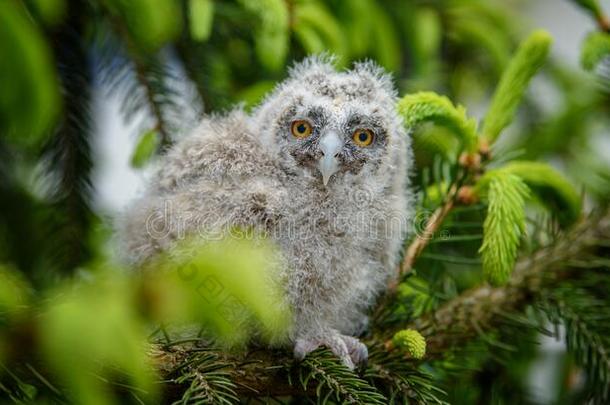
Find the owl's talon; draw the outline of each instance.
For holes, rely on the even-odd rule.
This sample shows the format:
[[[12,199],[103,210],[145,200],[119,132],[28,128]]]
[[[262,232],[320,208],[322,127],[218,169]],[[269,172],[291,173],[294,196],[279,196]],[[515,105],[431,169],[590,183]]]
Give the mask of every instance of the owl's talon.
[[[298,361],[305,359],[306,355],[310,353],[321,345],[316,341],[307,339],[297,339],[295,343],[294,351],[294,355],[295,359],[300,360]]]
[[[348,353],[354,365],[365,365],[368,360],[368,350],[366,346],[356,338],[349,336],[342,336],[343,339],[348,349]]]
[[[335,334],[336,335],[312,338],[300,338],[296,340],[294,350],[294,355],[296,359],[301,360],[308,354],[321,346],[328,347],[340,360],[349,370],[354,370],[357,365],[365,364],[368,358],[368,351],[365,345],[357,339],[350,336]]]

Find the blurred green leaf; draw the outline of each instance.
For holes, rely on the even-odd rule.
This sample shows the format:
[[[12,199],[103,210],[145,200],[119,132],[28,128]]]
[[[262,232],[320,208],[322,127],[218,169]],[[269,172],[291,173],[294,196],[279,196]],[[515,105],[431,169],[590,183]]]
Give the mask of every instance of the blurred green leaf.
[[[546,61],[552,40],[547,32],[540,30],[533,33],[522,43],[503,74],[497,87],[483,125],[482,134],[490,143],[494,142],[502,131],[510,124],[513,119],[518,106],[530,81]]]
[[[442,23],[438,14],[434,9],[425,7],[423,8],[418,8],[414,21],[412,46],[414,55],[414,61],[419,75],[425,75],[438,69],[438,65],[443,32]]]
[[[218,340],[219,344],[227,346],[240,346],[256,335],[266,342],[273,344],[285,342],[291,319],[283,288],[280,284],[280,265],[278,253],[269,243],[245,232],[234,230],[231,237],[214,242],[193,238],[177,243],[167,255],[163,255],[146,267],[159,277],[146,277],[150,296],[157,297],[157,304],[152,312],[158,321],[188,322],[205,325],[205,330]]]
[[[490,60],[493,70],[489,78],[495,80],[505,68],[509,60],[514,39],[513,29],[516,16],[512,15],[510,5],[502,6],[502,4],[476,1],[478,2],[453,2],[446,12],[446,17],[450,22],[447,26],[448,38],[461,46],[459,51],[466,58],[463,63],[473,73],[480,76],[490,69],[487,65],[477,66],[477,59]]]
[[[429,8],[420,8],[417,12],[417,26],[416,30],[418,34],[417,50],[419,55],[428,58],[434,57],[439,52],[442,39],[442,27],[439,15],[436,10]]]
[[[586,37],[581,50],[581,64],[585,69],[590,71],[596,68],[597,65],[605,58],[610,56],[610,34],[603,32],[593,32]]]
[[[214,4],[213,0],[189,0],[189,25],[191,37],[197,41],[206,41],[210,36],[212,31],[214,10]]]
[[[398,103],[398,111],[403,117],[406,127],[414,127],[424,122],[433,122],[437,124],[445,126],[452,130],[467,150],[471,151],[475,149],[477,145],[476,123],[474,120],[467,117],[465,108],[461,106],[455,106],[448,98],[432,92],[421,92],[404,96]]]
[[[448,129],[443,127],[422,125],[418,130],[413,133],[413,148],[418,166],[430,166],[435,156],[439,156],[448,161],[453,162],[456,160],[459,147],[459,141],[453,133]]]
[[[373,29],[376,22],[373,17],[376,5],[373,0],[351,0],[349,6],[345,7],[341,7],[341,22],[344,27],[346,38],[349,44],[351,57],[357,58],[365,56],[371,45],[373,43],[372,38]]]
[[[28,304],[30,296],[30,288],[27,282],[21,274],[7,265],[0,263],[0,315],[7,313],[13,313],[22,309]]]
[[[133,298],[133,289],[127,277],[118,273],[109,272],[104,274],[96,274],[97,278],[90,284],[71,287],[67,285],[59,290],[48,303],[48,307],[40,321],[40,344],[43,355],[49,367],[60,379],[75,403],[90,405],[104,405],[118,403],[104,380],[105,375],[111,380],[121,376],[121,380],[131,385],[144,396],[155,393],[155,378],[146,350],[147,333]]]
[[[0,73],[0,135],[19,145],[36,145],[42,143],[56,121],[62,102],[59,92],[59,85],[50,52],[40,32],[12,1],[1,1],[0,6]]]
[[[283,67],[288,52],[289,40],[289,15],[287,5],[284,0],[240,0],[240,3],[247,9],[256,14],[259,18],[258,26],[254,34],[254,37],[257,57],[263,66],[272,71],[276,71]]]
[[[411,276],[405,281],[399,284],[398,292],[401,300],[408,301],[412,312],[412,316],[417,317],[427,312],[433,308],[433,300],[430,293],[430,287],[426,280],[417,276]]]
[[[162,46],[172,40],[179,34],[181,27],[181,19],[179,2],[172,0],[102,0],[111,12],[120,17],[124,21],[131,36],[140,48],[145,51],[152,51]]]
[[[306,52],[309,54],[316,54],[323,53],[326,49],[326,47],[322,37],[316,30],[314,27],[302,22],[294,27],[294,31],[297,38]]]
[[[504,33],[490,21],[472,16],[468,16],[453,20],[451,35],[462,44],[469,47],[475,47],[481,49],[485,52],[486,59],[489,59],[493,65],[494,71],[501,73],[509,61],[510,55],[510,43]]]
[[[316,1],[305,1],[295,3],[294,14],[294,29],[300,40],[305,40],[303,46],[312,50],[320,47],[321,42],[323,45],[322,51],[330,51],[338,58],[337,63],[340,66],[344,64],[349,53],[344,34],[340,25],[336,19],[322,2]],[[321,51],[314,51],[318,53]],[[314,31],[317,35],[313,34]]]
[[[157,151],[161,142],[161,138],[159,133],[155,128],[142,134],[133,152],[131,159],[131,166],[135,168],[141,168],[147,164]]]
[[[61,22],[66,13],[67,9],[67,5],[65,0],[31,0],[35,9],[41,17],[45,23],[52,26],[56,25]]]
[[[372,17],[375,21],[373,33],[373,40],[375,45],[373,48],[373,53],[378,63],[386,69],[394,72],[399,70],[401,62],[401,51],[397,32],[392,21],[385,11],[378,6],[373,9],[373,13]]]
[[[242,90],[237,96],[238,100],[242,101],[246,103],[246,107],[251,107],[261,102],[266,94],[272,90],[276,86],[276,82],[263,80],[256,83]]]
[[[483,260],[483,270],[488,280],[495,285],[501,285],[507,282],[512,272],[516,259],[520,240],[525,231],[526,224],[525,209],[525,201],[530,192],[526,184],[517,175],[499,171],[488,174],[490,181],[477,186],[486,189],[478,191],[485,195],[488,202],[488,208],[483,227],[484,231],[483,242],[479,251]]]

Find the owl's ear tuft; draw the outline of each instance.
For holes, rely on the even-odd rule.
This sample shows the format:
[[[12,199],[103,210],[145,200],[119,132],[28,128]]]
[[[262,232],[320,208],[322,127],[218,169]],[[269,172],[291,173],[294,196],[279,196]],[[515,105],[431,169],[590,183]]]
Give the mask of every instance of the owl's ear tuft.
[[[292,66],[289,72],[289,78],[295,80],[304,81],[319,80],[324,78],[330,74],[336,73],[336,57],[330,54],[324,53],[308,57]]]
[[[389,93],[392,97],[396,97],[397,93],[391,75],[386,72],[385,70],[372,60],[368,60],[360,62],[355,62],[352,72],[370,85],[383,91]]]

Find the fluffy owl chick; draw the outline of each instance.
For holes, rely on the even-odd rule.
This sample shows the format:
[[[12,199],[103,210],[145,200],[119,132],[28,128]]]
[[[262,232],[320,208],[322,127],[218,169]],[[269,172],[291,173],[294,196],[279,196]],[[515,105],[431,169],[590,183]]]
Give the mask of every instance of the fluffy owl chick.
[[[412,163],[410,143],[396,108],[396,94],[389,77],[371,63],[356,64],[352,70],[338,72],[329,59],[311,58],[293,67],[288,79],[282,83],[249,115],[238,109],[226,115],[206,119],[199,128],[169,151],[145,195],[130,208],[122,221],[123,244],[132,263],[141,263],[186,235],[196,232],[204,235],[240,226],[258,230],[271,238],[280,249],[284,265],[280,276],[294,317],[290,335],[296,357],[300,358],[320,346],[327,346],[350,368],[367,359],[367,348],[355,337],[366,327],[366,312],[394,274],[411,215],[408,176]]]

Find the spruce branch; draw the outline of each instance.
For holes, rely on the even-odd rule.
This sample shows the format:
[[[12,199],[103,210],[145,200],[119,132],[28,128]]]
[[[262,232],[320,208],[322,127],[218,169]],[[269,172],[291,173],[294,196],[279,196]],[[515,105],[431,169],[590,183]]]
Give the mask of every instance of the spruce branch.
[[[109,12],[108,17],[112,30],[124,47],[125,54],[129,60],[135,81],[142,91],[143,100],[137,99],[140,95],[137,88],[132,91],[126,91],[124,95],[126,99],[124,107],[127,113],[140,110],[143,103],[147,107],[154,120],[153,130],[159,134],[161,151],[166,149],[173,143],[170,134],[170,125],[164,109],[170,108],[175,104],[172,99],[173,92],[167,85],[166,81],[169,75],[167,71],[159,60],[157,55],[148,55],[140,49],[121,19]],[[122,81],[112,78],[111,87],[115,87]],[[118,78],[124,78],[128,76],[123,72],[119,72]],[[127,65],[121,68],[126,69]]]
[[[579,274],[579,269],[570,267],[571,259],[582,257],[595,248],[600,240],[610,240],[610,212],[606,212],[602,215],[593,215],[579,224],[572,230],[562,236],[552,245],[542,249],[530,257],[525,257],[518,262],[510,280],[504,287],[494,287],[483,285],[469,290],[444,304],[440,309],[406,326],[417,330],[426,338],[428,357],[438,357],[448,350],[457,347],[478,336],[480,332],[494,329],[504,318],[503,314],[519,312],[538,297],[543,289],[553,286],[558,280],[567,279]]]
[[[94,220],[94,215],[90,206],[92,161],[90,139],[92,135],[91,100],[91,89],[93,81],[91,61],[87,51],[87,43],[83,37],[88,23],[82,18],[88,12],[88,5],[84,2],[75,2],[64,24],[55,31],[53,39],[53,51],[59,67],[61,87],[65,95],[65,113],[61,123],[43,148],[42,160],[50,174],[48,178],[56,183],[51,192],[53,207],[58,210],[47,221],[49,241],[53,241],[47,247],[54,263],[63,271],[71,273],[80,265],[88,260],[92,252],[87,243],[89,229]]]
[[[568,349],[573,353],[578,364],[584,367],[593,393],[597,398],[607,402],[610,397],[610,342],[607,323],[609,319],[606,301],[594,296],[584,288],[576,287],[571,283],[565,283],[549,293],[549,297],[542,303],[542,309],[549,317],[553,323],[566,325],[566,341]]]
[[[156,120],[155,128],[161,136],[161,147],[164,148],[168,147],[171,143],[171,139],[167,130],[161,108],[155,96],[155,92],[149,80],[148,81],[147,69],[141,59],[136,55],[132,55],[137,79],[145,90],[146,97],[152,113]]]
[[[383,404],[388,402],[386,398],[381,394],[372,386],[342,365],[332,353],[326,349],[318,349],[314,355],[305,357],[302,365],[299,370],[299,379],[305,391],[307,388],[311,379],[316,380],[316,397],[321,399],[321,403],[326,403],[333,397],[338,403],[352,403]]]

